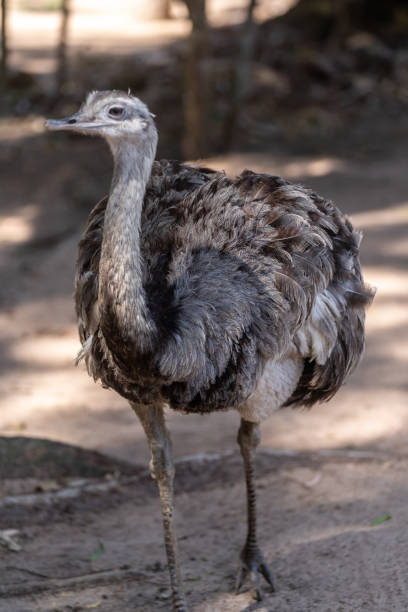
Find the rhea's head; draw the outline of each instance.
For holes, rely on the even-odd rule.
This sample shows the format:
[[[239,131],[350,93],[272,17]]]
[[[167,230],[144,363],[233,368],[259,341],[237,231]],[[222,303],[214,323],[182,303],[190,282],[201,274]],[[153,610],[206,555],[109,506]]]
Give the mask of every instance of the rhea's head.
[[[95,91],[90,93],[78,112],[66,118],[57,120],[47,120],[45,124],[49,130],[62,130],[81,133],[88,135],[98,135],[104,137],[114,148],[117,142],[129,141],[135,144],[149,143],[155,148],[157,141],[157,134],[153,116],[145,104],[137,98],[123,91],[115,90],[111,91]]]

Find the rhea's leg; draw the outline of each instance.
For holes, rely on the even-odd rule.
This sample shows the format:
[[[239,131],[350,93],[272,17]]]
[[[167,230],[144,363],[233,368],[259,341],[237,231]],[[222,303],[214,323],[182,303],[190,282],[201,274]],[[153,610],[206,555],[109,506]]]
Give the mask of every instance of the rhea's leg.
[[[247,505],[248,529],[246,542],[241,553],[241,566],[238,573],[236,584],[236,591],[238,592],[248,574],[255,589],[258,601],[262,599],[262,590],[260,584],[259,571],[274,590],[272,575],[270,569],[265,560],[262,552],[257,543],[256,508],[256,494],[254,472],[254,460],[257,447],[260,441],[260,433],[258,424],[241,419],[237,440],[239,444],[244,463],[247,492]]]
[[[173,491],[174,469],[170,436],[165,424],[164,414],[162,406],[141,406],[132,404],[132,407],[138,416],[141,422],[147,437],[151,453],[151,460],[150,467],[152,476],[156,481],[159,489],[164,530],[164,538],[172,591],[173,607],[173,612],[187,612],[187,608],[184,595],[178,559],[177,545],[173,519]]]

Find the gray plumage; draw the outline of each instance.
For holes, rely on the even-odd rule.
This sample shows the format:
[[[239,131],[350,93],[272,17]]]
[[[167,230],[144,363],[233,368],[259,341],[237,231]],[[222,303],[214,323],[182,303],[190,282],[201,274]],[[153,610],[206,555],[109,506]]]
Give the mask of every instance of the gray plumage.
[[[92,212],[79,248],[76,284],[76,304],[81,341],[89,344],[84,352],[90,374],[132,401],[151,402],[151,393],[162,395],[172,408],[192,412],[205,412],[239,406],[253,392],[266,359],[278,359],[297,349],[306,361],[302,377],[288,404],[309,404],[331,398],[358,361],[364,346],[364,308],[371,295],[363,286],[358,258],[359,236],[334,205],[307,190],[276,177],[245,172],[234,181],[222,174],[173,162],[161,161],[154,164],[146,191],[141,220],[140,248],[143,260],[143,284],[148,300],[148,317],[154,330],[148,348],[129,346],[110,311],[102,327],[95,310],[98,297],[99,266],[107,198],[101,201]],[[318,298],[322,305],[313,322],[325,340],[323,354],[315,355],[307,337],[311,314]]]
[[[112,149],[115,165],[111,191],[92,211],[78,249],[75,297],[82,349],[78,359],[85,359],[89,373],[107,387],[113,388],[137,407],[165,405],[187,413],[204,413],[231,408],[239,409],[246,420],[256,423],[263,418],[256,408],[248,408],[266,371],[278,373],[283,389],[273,405],[308,405],[331,398],[360,359],[364,346],[364,310],[373,293],[364,286],[358,257],[360,238],[346,217],[331,203],[309,190],[278,177],[246,171],[234,179],[208,169],[165,160],[153,162],[157,140],[153,119],[144,104],[124,92],[93,92],[77,114],[66,120],[47,122],[50,128],[75,130],[104,136]],[[286,364],[295,364],[287,387],[279,372],[285,371]],[[183,597],[174,609],[185,610]]]

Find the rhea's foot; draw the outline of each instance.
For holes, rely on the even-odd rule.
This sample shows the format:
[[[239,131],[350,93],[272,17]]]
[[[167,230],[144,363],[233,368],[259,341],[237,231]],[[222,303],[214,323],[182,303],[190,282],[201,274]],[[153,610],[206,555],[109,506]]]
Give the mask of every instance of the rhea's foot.
[[[180,601],[173,602],[173,612],[188,612],[187,604],[186,604],[184,600],[182,601],[178,600]]]
[[[250,582],[256,594],[256,599],[260,602],[263,598],[263,594],[260,582],[260,573],[271,587],[272,592],[275,591],[272,574],[268,565],[260,548],[256,547],[252,548],[245,546],[241,553],[240,567],[238,571],[236,582],[236,593],[238,594],[248,575]]]

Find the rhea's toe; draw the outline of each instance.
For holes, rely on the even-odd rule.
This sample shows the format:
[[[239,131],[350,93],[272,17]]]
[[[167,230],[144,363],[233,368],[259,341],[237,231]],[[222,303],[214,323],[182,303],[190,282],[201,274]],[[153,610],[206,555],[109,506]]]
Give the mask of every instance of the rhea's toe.
[[[237,576],[235,587],[235,592],[238,594],[241,588],[249,576],[249,581],[255,593],[257,601],[261,601],[263,598],[263,591],[261,585],[261,580],[260,576],[262,575],[270,587],[272,592],[275,591],[272,573],[269,566],[265,560],[262,551],[258,548],[251,550],[244,548],[241,555],[241,564]]]
[[[189,612],[187,605],[184,599],[176,598],[177,599],[173,599],[173,612]]]

